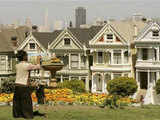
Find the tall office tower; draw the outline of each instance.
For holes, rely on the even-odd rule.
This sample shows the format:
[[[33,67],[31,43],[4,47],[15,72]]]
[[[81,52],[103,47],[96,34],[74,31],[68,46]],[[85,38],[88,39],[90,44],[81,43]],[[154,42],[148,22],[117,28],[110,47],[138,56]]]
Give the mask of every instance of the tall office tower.
[[[75,16],[76,18],[75,23],[76,21],[76,27],[80,27],[80,25],[86,24],[86,9],[83,7],[77,7],[75,11]]]
[[[54,28],[52,29],[57,30],[62,30],[63,28],[63,21],[59,20],[56,20],[54,23]]]
[[[48,19],[48,10],[47,8],[45,13],[44,20],[44,26],[43,29],[44,27],[44,32],[49,32],[50,31]]]

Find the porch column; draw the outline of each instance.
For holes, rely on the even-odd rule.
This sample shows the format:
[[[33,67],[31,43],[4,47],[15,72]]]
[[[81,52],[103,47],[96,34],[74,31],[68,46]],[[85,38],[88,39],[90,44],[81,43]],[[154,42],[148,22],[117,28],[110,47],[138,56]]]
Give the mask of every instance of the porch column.
[[[69,52],[69,69],[71,69],[71,54]]]
[[[156,61],[159,61],[159,47],[157,47],[156,52],[157,55],[155,56],[157,56]]]
[[[61,74],[61,84],[63,81],[63,76]]]
[[[79,69],[81,69],[81,54],[79,52],[78,56],[79,54]]]
[[[105,84],[104,80],[105,78],[104,74],[102,74],[102,92],[105,93]]]
[[[160,76],[159,71],[155,73],[158,75],[156,77],[155,84],[156,86],[156,82],[159,78],[160,80]]]
[[[114,78],[113,73],[111,73],[111,80]]]
[[[124,50],[121,50],[121,60],[122,58],[121,64],[124,64]]]
[[[138,75],[139,77],[139,74],[137,70],[136,72],[136,79],[138,87],[138,91],[140,88],[140,83],[139,80],[140,82]]]
[[[114,53],[113,55],[113,50],[111,50],[111,64],[113,64],[113,57]]]
[[[93,94],[94,90],[94,85],[93,80],[94,78],[92,73],[92,80],[91,91]]]
[[[150,85],[150,71],[148,69],[148,88],[146,89],[149,89]]]
[[[87,76],[85,80],[85,87],[86,91],[89,91],[89,76]]]

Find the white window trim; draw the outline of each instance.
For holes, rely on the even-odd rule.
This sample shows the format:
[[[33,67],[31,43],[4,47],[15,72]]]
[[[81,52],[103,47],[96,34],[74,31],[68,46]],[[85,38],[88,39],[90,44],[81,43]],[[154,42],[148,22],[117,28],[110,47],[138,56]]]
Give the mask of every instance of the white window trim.
[[[113,49],[113,53],[112,56],[113,54],[112,60],[113,58],[111,65],[123,65],[122,56],[122,52],[124,52],[120,49],[121,53],[120,51],[121,57],[121,64],[115,64],[114,61],[114,53],[115,53]],[[125,53],[123,53],[123,54],[124,54]]]
[[[97,52],[96,53],[96,64],[105,64],[104,61],[104,52],[103,51],[99,51]],[[102,63],[98,63],[98,52],[102,52],[102,61],[103,59]]]
[[[64,37],[63,40],[63,45],[66,46],[71,46],[72,44],[71,38],[67,37]],[[70,39],[70,44],[69,45],[65,45],[65,39]]]
[[[115,40],[115,35],[112,33],[105,33],[104,36],[104,42],[114,42]],[[109,34],[112,34],[113,35],[113,39],[107,39],[107,35]]]
[[[32,41],[28,43],[28,50],[37,50],[37,46],[35,42]],[[30,44],[33,43],[35,44],[35,49],[30,49]]]

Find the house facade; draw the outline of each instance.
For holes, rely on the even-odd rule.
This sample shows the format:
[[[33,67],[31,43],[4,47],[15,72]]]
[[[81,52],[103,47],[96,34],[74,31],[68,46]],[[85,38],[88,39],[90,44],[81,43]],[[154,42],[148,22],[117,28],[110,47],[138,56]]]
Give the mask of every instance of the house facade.
[[[153,89],[154,85],[155,87],[156,82],[160,77],[160,26],[158,23],[152,22],[154,23],[151,23],[147,26],[145,28],[139,35],[135,41],[135,47],[137,51],[137,58],[135,67],[136,69],[136,79],[138,84],[138,88],[141,89]]]
[[[21,26],[15,29],[5,29],[1,31],[0,32],[0,87],[1,85],[1,84],[11,76],[15,76],[15,66],[17,62],[16,63],[15,53],[14,51],[16,48],[21,42],[21,41],[25,39],[26,34],[29,30],[28,28],[24,26]]]
[[[90,89],[90,74],[89,57],[87,53],[89,40],[100,30],[100,27],[91,27],[90,29],[86,28],[82,29],[78,28],[68,28],[62,31],[53,41],[49,46],[49,50],[51,53],[55,53],[57,57],[61,59],[64,63],[64,65],[63,69],[57,72],[57,77],[58,81],[62,82],[65,80],[81,80],[85,83],[85,87],[87,91]],[[93,32],[92,30],[94,30],[94,34]]]

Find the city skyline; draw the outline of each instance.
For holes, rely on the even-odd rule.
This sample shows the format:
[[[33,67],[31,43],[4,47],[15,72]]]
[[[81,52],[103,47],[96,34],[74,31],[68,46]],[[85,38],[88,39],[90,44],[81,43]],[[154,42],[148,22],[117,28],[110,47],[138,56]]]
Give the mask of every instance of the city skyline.
[[[44,0],[46,1],[38,0],[0,0],[0,15],[1,13],[0,20],[0,24],[9,24],[13,23],[18,20],[22,23],[24,23],[24,22],[27,17],[31,18],[32,23],[35,24],[44,24],[44,22],[45,10],[48,9],[48,18],[50,25],[51,26],[52,26],[54,21],[59,20],[65,21],[65,22],[69,23],[69,21],[73,21],[73,26],[75,23],[75,8],[79,6],[85,7],[87,12],[87,23],[91,23],[92,22],[98,17],[99,17],[106,20],[107,19],[122,19],[127,17],[131,17],[134,13],[140,13],[145,16],[148,17],[159,17],[159,7],[160,1],[158,0],[147,1],[145,0],[100,0],[102,1],[94,0],[91,1],[87,0],[80,0],[82,1],[76,0],[58,0],[60,1],[54,0]]]

